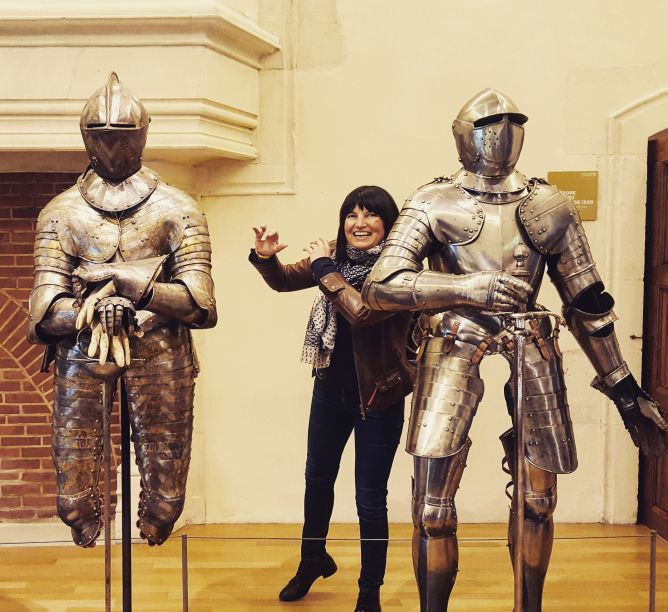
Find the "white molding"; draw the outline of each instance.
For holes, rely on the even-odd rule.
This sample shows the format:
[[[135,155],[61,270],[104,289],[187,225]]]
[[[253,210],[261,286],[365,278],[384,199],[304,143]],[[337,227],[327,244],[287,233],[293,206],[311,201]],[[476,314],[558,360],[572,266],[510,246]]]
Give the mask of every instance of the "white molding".
[[[235,196],[274,195],[292,195],[296,193],[296,144],[295,140],[296,68],[296,42],[299,19],[297,4],[287,0],[274,0],[281,3],[280,16],[269,27],[278,33],[285,42],[280,52],[268,60],[260,71],[260,112],[257,136],[259,153],[257,160],[250,164],[243,164],[230,159],[216,161],[198,168],[197,180],[202,198],[213,198]]]
[[[650,112],[654,107],[668,105],[668,88],[662,88],[621,108],[617,111],[610,115],[608,123],[608,155],[621,155],[622,143],[622,134],[624,122],[635,116]]]
[[[0,4],[0,47],[86,47],[204,46],[255,68],[259,68],[261,58],[280,49],[280,43],[277,37],[259,27],[255,22],[227,6],[220,0],[164,0],[138,0],[131,2],[124,0],[86,0],[59,2],[23,0],[18,3]]]
[[[152,119],[145,156],[194,164],[213,159],[230,158],[241,160],[253,160],[257,158],[254,131],[259,123],[256,115],[207,99],[183,99],[143,99]],[[0,100],[0,152],[83,151],[83,144],[79,131],[79,119],[85,100],[59,99],[35,100],[6,100]]]

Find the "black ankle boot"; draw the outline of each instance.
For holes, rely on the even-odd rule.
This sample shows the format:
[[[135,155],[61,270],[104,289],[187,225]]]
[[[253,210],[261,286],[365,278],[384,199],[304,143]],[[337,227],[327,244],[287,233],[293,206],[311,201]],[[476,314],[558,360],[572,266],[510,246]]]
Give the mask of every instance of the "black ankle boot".
[[[313,583],[317,578],[321,577],[326,578],[334,574],[337,570],[337,566],[333,559],[327,552],[321,556],[313,559],[302,559],[300,563],[296,574],[281,591],[279,595],[279,600],[287,602],[299,600],[307,594]]]
[[[354,612],[381,612],[380,597],[379,590],[361,590],[359,593],[357,603]]]

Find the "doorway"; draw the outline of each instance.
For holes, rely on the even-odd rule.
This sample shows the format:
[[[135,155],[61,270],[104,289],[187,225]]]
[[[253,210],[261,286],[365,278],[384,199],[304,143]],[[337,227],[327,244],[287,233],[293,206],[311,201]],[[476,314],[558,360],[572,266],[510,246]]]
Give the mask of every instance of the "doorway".
[[[648,142],[647,177],[647,202],[643,344],[642,360],[643,364],[642,386],[664,407],[668,407],[668,235],[666,231],[668,225],[668,128],[650,137]],[[639,521],[654,529],[664,538],[668,538],[668,452],[661,457],[640,457]]]

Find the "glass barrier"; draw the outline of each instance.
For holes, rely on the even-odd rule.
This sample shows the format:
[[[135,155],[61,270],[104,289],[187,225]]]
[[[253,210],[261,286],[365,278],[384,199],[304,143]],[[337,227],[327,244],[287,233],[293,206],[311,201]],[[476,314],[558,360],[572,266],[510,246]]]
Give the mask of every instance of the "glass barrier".
[[[244,611],[285,610],[276,595],[294,574],[299,563],[300,525],[253,525],[255,538],[246,536],[248,525],[191,525],[176,533],[161,547],[150,547],[139,541],[132,544],[132,604],[135,611],[240,612]],[[668,610],[668,544],[643,526],[558,525],[544,595],[544,612],[567,610],[615,611]],[[0,610],[15,612],[83,612],[104,610],[104,546],[81,550],[69,542],[25,542],[0,545]],[[453,611],[511,611],[513,603],[513,578],[503,525],[463,525],[459,527],[460,556],[459,573],[449,609]],[[332,525],[326,549],[336,561],[339,570],[328,579],[318,579],[307,596],[297,604],[301,611],[324,611],[353,610],[356,601],[360,559],[357,525]],[[411,525],[392,525],[385,582],[380,595],[384,611],[418,612],[419,606],[411,559]],[[112,551],[112,610],[122,610],[121,545],[116,539]]]

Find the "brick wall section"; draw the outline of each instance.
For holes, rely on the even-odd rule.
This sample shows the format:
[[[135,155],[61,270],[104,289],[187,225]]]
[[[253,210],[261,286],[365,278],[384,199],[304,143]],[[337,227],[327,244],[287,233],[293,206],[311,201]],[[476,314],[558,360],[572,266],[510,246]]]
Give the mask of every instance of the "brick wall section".
[[[29,344],[25,339],[28,311],[28,300],[33,281],[33,244],[36,218],[43,206],[57,194],[70,187],[76,181],[77,175],[69,173],[0,173],[0,522],[28,521],[55,517],[55,474],[51,457],[51,415],[53,396],[53,365],[50,373],[39,373],[44,347]],[[116,449],[121,435],[114,416],[112,430]],[[112,492],[117,487],[113,477]]]

